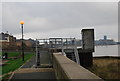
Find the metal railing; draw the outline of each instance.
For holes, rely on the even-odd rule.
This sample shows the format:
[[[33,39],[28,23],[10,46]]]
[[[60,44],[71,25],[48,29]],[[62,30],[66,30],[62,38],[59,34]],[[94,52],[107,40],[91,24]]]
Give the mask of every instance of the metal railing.
[[[65,56],[66,56],[65,49],[68,49],[75,50],[73,51],[75,56],[76,62],[77,64],[81,64],[80,63],[79,57],[77,49],[76,40],[75,38],[50,38],[48,39],[36,39],[36,56],[37,60],[36,58],[36,63],[39,61],[38,56],[38,48],[45,48],[52,49],[50,48],[57,49],[61,49],[62,50],[62,54]]]

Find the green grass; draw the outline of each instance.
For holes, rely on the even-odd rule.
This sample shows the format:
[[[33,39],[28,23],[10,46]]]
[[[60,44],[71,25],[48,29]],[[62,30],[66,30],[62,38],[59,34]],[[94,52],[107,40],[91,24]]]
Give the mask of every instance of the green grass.
[[[0,57],[2,56],[2,52],[0,52]],[[1,61],[1,58],[0,59]]]
[[[2,52],[0,52],[0,57],[2,54]]]
[[[12,57],[17,56],[21,54],[20,52],[9,52],[8,55],[8,57]]]
[[[22,58],[14,59],[16,60],[11,60],[7,62],[7,65],[3,66],[2,69],[2,74],[8,73],[17,69],[22,65],[29,59],[34,55],[32,54],[25,54],[25,61],[23,63]]]
[[[0,65],[0,75],[2,75],[2,67]]]
[[[13,57],[17,56],[21,54],[21,52],[8,52],[8,57]],[[2,52],[3,56],[5,52]]]

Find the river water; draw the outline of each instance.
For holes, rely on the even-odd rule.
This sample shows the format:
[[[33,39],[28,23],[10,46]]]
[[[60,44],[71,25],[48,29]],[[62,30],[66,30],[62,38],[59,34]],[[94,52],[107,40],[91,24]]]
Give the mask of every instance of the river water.
[[[99,56],[120,56],[119,52],[118,51],[118,47],[120,47],[120,45],[107,45],[103,46],[95,46],[95,52],[93,54],[94,57]]]
[[[93,54],[94,57],[105,56],[120,56],[120,53],[119,55],[120,51],[119,49],[118,51],[118,46],[120,49],[120,45],[104,45],[102,46],[95,46],[95,52]],[[78,46],[78,48],[81,48],[81,46]]]

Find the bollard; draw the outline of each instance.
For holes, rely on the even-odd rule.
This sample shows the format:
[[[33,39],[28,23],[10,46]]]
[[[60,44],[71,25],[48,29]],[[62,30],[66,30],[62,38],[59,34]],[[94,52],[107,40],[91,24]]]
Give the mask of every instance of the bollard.
[[[37,66],[40,66],[40,52],[38,50],[37,57]]]

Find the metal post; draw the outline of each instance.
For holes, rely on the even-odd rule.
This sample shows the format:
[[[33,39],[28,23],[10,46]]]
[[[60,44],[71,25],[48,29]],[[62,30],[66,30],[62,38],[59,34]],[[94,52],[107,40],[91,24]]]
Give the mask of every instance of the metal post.
[[[36,41],[36,67],[37,65],[37,58],[38,60],[37,56],[38,52],[37,45],[37,38]]]
[[[65,57],[66,55],[64,51],[64,46],[63,37],[61,41],[62,41],[62,53]]]
[[[23,37],[23,24],[21,24],[22,32],[22,59],[24,62],[24,49],[23,40],[24,42]]]
[[[37,59],[37,66],[40,66],[40,52],[38,50]]]
[[[66,50],[68,47],[67,46],[68,42],[67,41],[67,37],[66,40]]]

